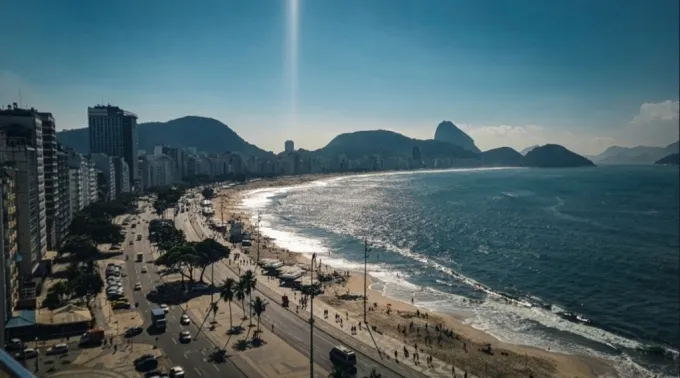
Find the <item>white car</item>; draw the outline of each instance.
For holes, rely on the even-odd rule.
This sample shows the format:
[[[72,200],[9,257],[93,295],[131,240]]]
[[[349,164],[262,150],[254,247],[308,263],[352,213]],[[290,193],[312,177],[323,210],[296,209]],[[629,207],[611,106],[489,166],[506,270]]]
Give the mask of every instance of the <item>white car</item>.
[[[141,271],[141,273],[147,273],[147,271],[148,271],[146,266],[142,266]]]
[[[160,308],[164,310],[165,313],[168,313],[169,312],[169,308],[167,304],[162,304],[161,303]]]
[[[172,367],[169,372],[171,378],[184,378],[185,376],[184,370],[183,368],[179,366],[174,366],[176,367]]]
[[[142,288],[142,286],[140,282],[137,282],[134,286],[134,290],[137,291],[141,290]]]
[[[188,331],[182,331],[179,336],[180,343],[181,342],[190,342],[192,338],[190,332]]]
[[[184,314],[181,317],[180,322],[182,325],[186,325],[190,324],[190,319],[188,315]]]
[[[46,353],[50,355],[57,354],[63,354],[68,352],[68,348],[67,344],[61,343],[47,349]]]
[[[15,355],[17,359],[27,359],[34,358],[38,356],[38,352],[36,349],[30,348],[25,348],[24,350],[20,352]]]

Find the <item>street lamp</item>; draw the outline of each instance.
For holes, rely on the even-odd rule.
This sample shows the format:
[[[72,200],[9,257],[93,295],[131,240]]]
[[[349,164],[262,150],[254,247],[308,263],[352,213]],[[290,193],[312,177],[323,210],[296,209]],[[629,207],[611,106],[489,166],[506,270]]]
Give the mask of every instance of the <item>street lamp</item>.
[[[368,325],[367,318],[367,263],[368,255],[371,250],[367,238],[365,238],[364,241],[364,296],[363,305],[364,315],[364,323]]]
[[[259,211],[258,210],[257,217],[257,238],[258,236],[257,244],[256,263],[256,265],[259,264],[260,248],[260,228],[261,216]]]
[[[310,320],[309,318],[310,326],[310,378],[314,378],[314,354],[313,341],[314,319],[313,300],[315,291],[313,285],[314,270],[316,258],[316,253],[313,253],[311,261],[310,280],[311,293],[310,300]]]

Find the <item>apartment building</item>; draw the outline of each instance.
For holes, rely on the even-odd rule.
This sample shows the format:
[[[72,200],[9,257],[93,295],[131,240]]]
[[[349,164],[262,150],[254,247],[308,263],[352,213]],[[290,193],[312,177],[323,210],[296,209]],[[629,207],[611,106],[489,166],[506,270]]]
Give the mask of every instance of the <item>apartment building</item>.
[[[46,216],[46,233],[47,249],[54,250],[58,249],[57,239],[58,219],[60,215],[59,200],[58,164],[57,159],[57,144],[55,120],[51,113],[38,112],[38,116],[40,117],[42,125],[42,142],[44,173],[45,200]]]
[[[116,184],[116,172],[114,160],[116,158],[105,154],[97,153],[89,154],[89,158],[94,164],[96,170],[101,171],[102,182],[97,182],[98,194],[98,199],[103,200],[115,200],[117,191]]]
[[[57,245],[60,246],[67,235],[68,229],[71,222],[70,209],[70,184],[68,158],[68,154],[64,146],[58,145],[57,153],[58,173],[58,181],[59,191],[58,200],[59,213],[57,219]]]
[[[137,124],[137,115],[115,106],[101,106],[88,107],[88,124],[90,143],[90,153],[102,153],[111,156],[122,157],[128,165],[129,169],[129,180],[133,188],[137,183],[137,153],[138,147]]]
[[[18,238],[17,223],[16,188],[10,168],[0,168],[0,204],[2,211],[0,211],[0,251],[0,280],[2,289],[0,292],[0,320],[3,326],[0,327],[0,340],[5,341],[4,325],[12,316],[12,312],[16,305],[19,299],[19,284],[20,280],[19,269],[17,264],[18,254],[17,236]]]

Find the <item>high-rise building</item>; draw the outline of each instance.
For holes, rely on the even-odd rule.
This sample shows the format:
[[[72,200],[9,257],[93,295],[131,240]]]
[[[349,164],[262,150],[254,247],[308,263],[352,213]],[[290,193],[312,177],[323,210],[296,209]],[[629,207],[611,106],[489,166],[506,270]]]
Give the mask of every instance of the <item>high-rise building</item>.
[[[40,114],[34,109],[21,109],[14,104],[6,109],[0,109],[0,131],[4,140],[0,145],[4,148],[5,165],[12,167],[16,170],[14,180],[17,191],[17,199],[18,229],[19,237],[18,244],[22,260],[20,264],[20,272],[22,284],[22,296],[27,289],[23,285],[29,282],[40,261],[44,256],[47,250],[47,243],[44,166],[43,155],[43,128]]]
[[[5,341],[4,325],[12,316],[12,311],[15,308],[19,298],[19,284],[20,278],[17,264],[18,248],[17,244],[16,197],[16,188],[12,177],[7,168],[0,168],[0,206],[2,210],[0,214],[0,261],[0,307],[0,340]]]
[[[70,211],[70,185],[69,176],[68,153],[63,145],[58,145],[57,155],[58,169],[58,176],[59,194],[58,199],[59,215],[57,221],[58,226],[57,235],[57,245],[60,246],[67,234],[69,226],[71,222]]]
[[[130,183],[129,178],[129,168],[127,164],[123,158],[119,157],[114,157],[115,174],[116,186],[116,195],[118,196],[122,193],[127,193],[131,191]]]
[[[39,114],[42,124],[42,137],[43,155],[45,194],[46,222],[46,232],[47,248],[50,250],[56,250],[58,246],[57,243],[57,220],[60,212],[58,200],[59,194],[57,151],[57,145],[55,121],[51,113],[44,113],[40,112]]]
[[[138,147],[137,124],[137,115],[115,106],[97,106],[88,108],[88,123],[90,143],[90,153],[102,153],[111,156],[122,157],[128,165],[129,169],[129,181],[133,187],[138,185],[137,168],[137,153]]]
[[[97,185],[99,192],[99,198],[103,200],[115,200],[117,191],[116,184],[116,173],[114,160],[117,158],[102,154],[98,154],[92,153],[89,157],[93,162],[97,170],[101,171],[104,182]]]
[[[284,145],[285,147],[285,152],[287,153],[291,153],[295,151],[294,145],[294,141],[290,140],[286,140]]]

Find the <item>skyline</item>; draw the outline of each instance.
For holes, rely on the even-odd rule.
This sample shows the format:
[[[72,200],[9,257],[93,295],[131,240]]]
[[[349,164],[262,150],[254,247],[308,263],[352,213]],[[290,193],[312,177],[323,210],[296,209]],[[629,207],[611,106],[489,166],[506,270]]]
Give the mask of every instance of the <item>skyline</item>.
[[[192,114],[221,120],[247,141],[278,153],[287,139],[295,140],[296,148],[316,149],[324,146],[337,134],[361,130],[388,129],[417,139],[432,139],[437,123],[449,119],[470,135],[482,150],[503,146],[520,150],[533,144],[556,143],[583,154],[598,154],[609,146],[666,145],[678,140],[678,2],[662,0],[636,4],[540,1],[468,3],[433,0],[425,8],[412,1],[298,1],[297,25],[289,25],[288,2],[264,0],[233,1],[222,4],[203,1],[200,6],[184,7],[180,1],[152,1],[141,4],[126,0],[110,5],[26,1],[4,7],[8,14],[31,12],[36,26],[27,30],[20,17],[9,18],[0,31],[13,37],[4,43],[11,54],[0,61],[0,103],[20,102],[54,114],[58,130],[87,127],[87,108],[103,101],[139,114],[139,122],[164,121]],[[296,32],[295,57],[290,56],[289,34]],[[289,98],[293,85],[298,89],[296,99]],[[298,109],[292,124],[291,107]]]

